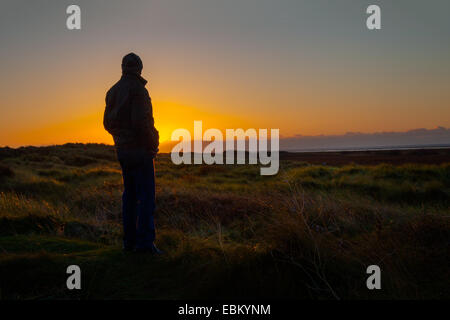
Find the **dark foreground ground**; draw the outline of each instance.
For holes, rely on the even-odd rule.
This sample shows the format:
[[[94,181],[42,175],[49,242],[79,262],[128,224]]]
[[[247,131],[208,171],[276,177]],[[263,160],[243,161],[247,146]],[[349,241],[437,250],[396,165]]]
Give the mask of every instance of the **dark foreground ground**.
[[[158,244],[167,254],[160,257],[121,253],[120,199],[122,188],[120,171],[113,148],[105,145],[68,144],[63,146],[13,149],[0,148],[0,290],[2,299],[104,299],[251,298],[356,299],[449,298],[450,275],[448,264],[450,237],[450,150],[429,150],[282,154],[279,174],[271,177],[259,175],[259,166],[173,165],[168,155],[161,155],[156,159]],[[66,287],[66,267],[73,263],[82,268],[82,290],[69,291]],[[366,267],[373,264],[379,265],[382,272],[382,289],[369,291],[366,286]]]

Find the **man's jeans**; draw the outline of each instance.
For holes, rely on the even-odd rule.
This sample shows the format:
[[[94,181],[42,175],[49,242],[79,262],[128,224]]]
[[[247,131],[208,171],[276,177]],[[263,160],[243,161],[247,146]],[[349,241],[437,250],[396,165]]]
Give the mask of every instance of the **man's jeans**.
[[[154,217],[155,203],[155,187],[154,158],[153,154],[141,149],[124,150],[120,149],[117,153],[122,170],[124,186],[124,190],[122,200],[123,209],[124,247],[129,248],[135,247],[139,249],[151,248],[155,237]]]

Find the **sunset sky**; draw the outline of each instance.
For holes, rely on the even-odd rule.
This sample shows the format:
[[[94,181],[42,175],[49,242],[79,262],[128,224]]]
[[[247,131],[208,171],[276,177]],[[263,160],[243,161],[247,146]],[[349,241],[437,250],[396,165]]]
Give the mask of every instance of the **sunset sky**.
[[[405,131],[418,128],[450,127],[450,0],[410,0],[382,1],[342,0],[338,1],[310,0],[234,0],[86,1],[10,1],[1,2],[0,19],[0,146],[43,145],[70,142],[113,142],[102,126],[105,93],[121,76],[120,64],[122,56],[130,52],[139,54],[144,64],[143,76],[149,81],[147,87],[152,97],[156,127],[160,131],[161,141],[168,140],[173,130],[179,128],[193,129],[193,120],[203,120],[203,128],[279,128],[281,136],[308,135],[332,135],[355,132]],[[382,11],[382,30],[370,31],[366,28],[366,7],[371,4],[379,4]],[[66,7],[77,3],[81,8],[81,30],[66,30]]]

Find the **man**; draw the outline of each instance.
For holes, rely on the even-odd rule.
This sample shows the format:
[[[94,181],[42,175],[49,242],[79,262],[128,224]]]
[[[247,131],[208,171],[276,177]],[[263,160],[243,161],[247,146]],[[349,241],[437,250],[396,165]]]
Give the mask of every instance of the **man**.
[[[123,57],[122,64],[122,77],[106,94],[106,105],[103,122],[105,128],[113,137],[119,161],[122,169],[124,188],[122,200],[123,216],[123,247],[125,251],[147,252],[156,254],[161,253],[154,244],[155,236],[154,218],[155,202],[155,190],[154,157],[158,151],[159,141],[159,134],[155,128],[150,97],[145,86],[147,82],[141,75],[143,67],[141,59],[133,52]]]

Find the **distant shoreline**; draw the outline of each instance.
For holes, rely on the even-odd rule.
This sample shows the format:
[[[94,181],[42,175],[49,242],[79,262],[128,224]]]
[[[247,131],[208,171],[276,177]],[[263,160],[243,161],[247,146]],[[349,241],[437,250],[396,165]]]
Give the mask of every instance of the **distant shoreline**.
[[[433,145],[409,145],[387,146],[356,147],[320,148],[291,149],[280,149],[279,153],[284,152],[294,153],[327,152],[346,152],[379,151],[412,150],[425,150],[446,149],[450,149],[450,144],[437,144]],[[69,142],[64,144],[33,145],[25,145],[21,146],[13,147],[6,145],[0,146],[0,149],[9,149],[32,148],[36,148],[59,147],[73,145],[80,145],[93,146],[97,145],[99,146],[114,147],[114,145],[102,143],[94,143],[96,142],[89,143]],[[171,152],[160,152],[160,154],[167,154]]]
[[[280,150],[280,152],[300,153],[311,152],[338,152],[347,151],[351,152],[356,151],[394,151],[399,150],[397,151],[406,150],[423,150],[446,149],[450,149],[450,144],[446,145],[414,145],[392,146],[366,147],[354,147],[332,148],[334,149],[328,148],[300,149]]]

